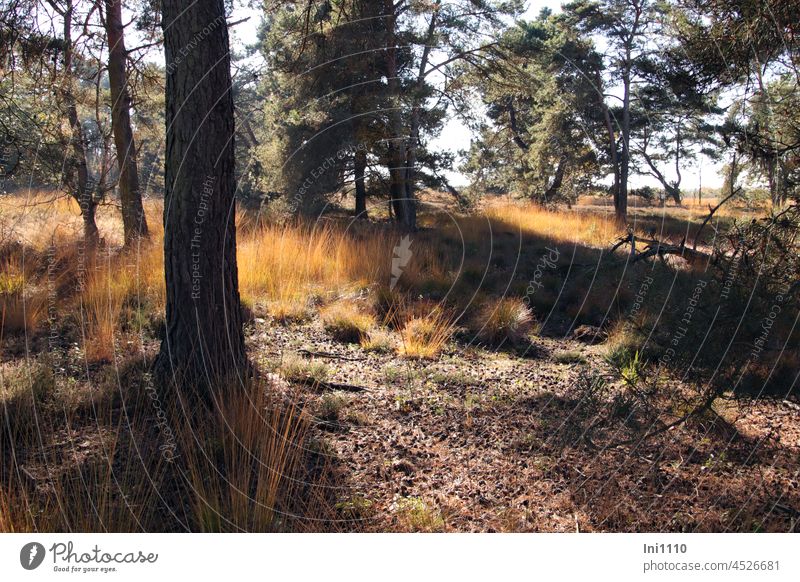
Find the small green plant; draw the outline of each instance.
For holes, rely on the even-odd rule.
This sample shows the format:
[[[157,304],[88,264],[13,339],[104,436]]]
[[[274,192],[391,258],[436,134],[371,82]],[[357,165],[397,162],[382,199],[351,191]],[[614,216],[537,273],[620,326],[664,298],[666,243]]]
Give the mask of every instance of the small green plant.
[[[313,359],[309,360],[301,358],[295,355],[291,355],[284,358],[280,366],[281,375],[289,382],[310,384],[308,383],[321,383],[327,381],[329,374],[329,367],[323,362]]]
[[[431,507],[422,499],[418,497],[401,497],[395,502],[394,507],[399,523],[402,529],[414,532],[440,532],[444,530],[446,524],[444,518],[439,510]]]
[[[386,382],[393,384],[397,382],[405,376],[405,372],[400,366],[389,365],[383,368],[383,375]]]
[[[562,351],[554,354],[554,359],[557,363],[566,364],[585,364],[587,360],[580,352],[576,351]]]
[[[355,496],[347,500],[336,503],[335,508],[339,513],[343,519],[350,520],[363,520],[368,518],[372,515],[373,502],[365,497],[359,496]]]
[[[468,392],[465,397],[464,403],[464,407],[468,415],[473,410],[480,405],[480,398],[478,395]]]
[[[633,351],[623,346],[619,346],[612,349],[606,357],[606,361],[616,369],[623,381],[630,386],[636,386],[642,379],[644,375],[644,363],[638,350]]]
[[[317,417],[322,420],[329,422],[335,422],[340,420],[343,409],[349,405],[351,399],[348,395],[341,392],[325,393],[320,399],[318,406]]]
[[[461,370],[455,370],[453,371],[434,371],[428,376],[429,380],[436,384],[440,384],[446,386],[470,386],[476,381],[471,375]]]
[[[634,354],[620,370],[620,374],[627,384],[634,386],[638,383],[642,376],[643,370],[643,365],[640,359],[639,351],[636,351]]]

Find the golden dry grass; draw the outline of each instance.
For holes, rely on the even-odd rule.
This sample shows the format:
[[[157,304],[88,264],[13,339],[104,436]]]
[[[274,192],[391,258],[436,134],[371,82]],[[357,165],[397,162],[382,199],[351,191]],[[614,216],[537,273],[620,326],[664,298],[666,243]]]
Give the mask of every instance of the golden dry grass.
[[[392,261],[403,238],[401,233],[378,225],[358,224],[348,226],[332,221],[321,221],[316,223],[256,224],[239,212],[238,262],[240,294],[248,306],[262,306],[279,321],[301,321],[309,318],[314,303],[369,287],[386,285],[392,278]],[[466,244],[485,245],[485,226],[487,217],[493,225],[517,229],[524,235],[597,247],[605,246],[621,232],[611,216],[573,211],[556,212],[528,204],[500,203],[487,208],[485,217],[460,217],[457,225],[427,235],[430,240],[413,235],[410,239],[410,260],[403,266],[398,288],[413,289],[434,284],[446,290],[456,274],[437,242],[439,236],[453,236],[457,226]],[[112,354],[114,329],[127,304],[138,306],[145,305],[154,312],[162,311],[165,299],[161,223],[162,202],[147,200],[145,205],[154,241],[124,255],[100,256],[96,265],[87,268],[83,297],[88,353],[92,359],[108,359]],[[6,225],[11,224],[20,239],[43,252],[56,241],[62,246],[80,238],[80,218],[74,201],[39,191],[25,198],[25,204],[15,206],[7,199],[0,204],[0,212]],[[111,247],[121,242],[121,225],[115,209],[102,207],[98,213],[102,236]],[[9,322],[20,327],[18,304],[6,300]],[[37,309],[30,309],[32,319],[40,316]],[[73,266],[76,261],[62,261]]]
[[[155,401],[164,406],[175,445],[170,455],[162,454],[166,440],[160,426],[158,442],[153,440],[153,401],[146,391],[128,395],[124,422],[119,417],[113,399],[92,399],[93,420],[90,427],[80,428],[79,418],[65,417],[56,392],[41,393],[35,385],[11,393],[0,389],[0,409],[13,405],[14,414],[24,413],[36,406],[39,426],[49,422],[47,410],[58,410],[61,421],[81,432],[73,435],[92,454],[74,457],[66,450],[67,464],[45,456],[40,440],[49,436],[32,430],[15,432],[12,451],[0,437],[0,455],[12,461],[0,474],[0,532],[63,531],[108,531],[121,532],[154,531],[181,526],[194,531],[280,531],[308,527],[293,517],[329,517],[324,495],[303,471],[309,417],[291,400],[269,399],[274,390],[266,382],[256,381],[223,387],[226,397],[214,410],[199,409],[184,401]],[[47,487],[33,490],[18,482],[17,456],[24,452],[27,466],[41,476],[36,478]],[[170,503],[176,523],[164,524],[164,503]],[[74,442],[62,444],[74,452]],[[49,461],[44,474],[39,465]],[[306,489],[304,496],[297,492],[301,487]]]
[[[4,333],[16,333],[20,332],[33,333],[42,322],[47,312],[47,290],[39,285],[30,284],[32,273],[29,265],[24,266],[21,257],[11,256],[0,264],[0,337]]]
[[[275,531],[282,529],[288,516],[277,508],[286,507],[296,489],[302,485],[299,471],[310,419],[302,410],[292,406],[286,408],[270,400],[271,387],[260,382],[253,382],[243,388],[231,390],[210,419],[201,418],[196,423],[187,419],[178,430],[179,449],[185,453],[184,462],[187,468],[191,507],[199,532],[220,532]]]
[[[524,235],[532,235],[558,242],[583,244],[594,247],[605,247],[624,231],[614,220],[613,216],[582,212],[575,210],[553,211],[531,204],[514,204],[506,203],[488,207],[485,214],[488,218],[500,221],[517,229]]]
[[[400,342],[399,349],[399,355],[411,359],[432,359],[437,358],[455,331],[455,325],[454,318],[442,309],[436,309],[425,315],[415,315],[404,318],[404,322],[399,327]]]
[[[370,285],[388,283],[391,275],[392,258],[401,238],[399,233],[368,225],[347,228],[333,223],[321,223],[310,225],[297,222],[286,224],[268,224],[243,232],[238,243],[239,286],[242,297],[251,304],[264,303],[274,317],[290,319],[307,311],[309,298],[339,296]],[[409,263],[404,267],[403,278],[408,284],[443,271],[432,248],[420,248],[414,252]]]

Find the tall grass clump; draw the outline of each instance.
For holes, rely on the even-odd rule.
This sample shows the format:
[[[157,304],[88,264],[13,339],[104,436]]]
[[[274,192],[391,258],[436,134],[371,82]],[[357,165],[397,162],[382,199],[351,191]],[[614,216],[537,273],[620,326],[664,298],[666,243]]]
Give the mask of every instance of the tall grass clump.
[[[504,297],[498,299],[485,301],[479,308],[472,318],[470,327],[478,340],[489,345],[496,346],[507,341],[514,346],[525,340],[532,329],[534,321],[533,315],[522,299],[515,297]]]
[[[150,242],[142,245],[138,251],[119,254],[108,254],[97,258],[86,275],[80,299],[82,308],[81,319],[86,357],[90,361],[110,361],[114,357],[115,346],[123,332],[142,332],[135,327],[142,323],[128,321],[122,316],[137,312],[162,313],[166,303],[166,293],[163,275],[163,252],[158,244]]]
[[[455,330],[455,320],[444,308],[436,308],[427,314],[402,316],[402,322],[398,325],[400,341],[399,352],[401,356],[411,359],[436,359],[451,338]]]
[[[330,296],[343,295],[352,290],[374,285],[386,285],[391,281],[392,262],[402,239],[401,233],[381,225],[345,226],[333,223],[311,224],[298,221],[284,224],[267,224],[252,228],[243,234],[238,245],[239,284],[242,296],[254,304],[265,303],[271,311],[284,309],[288,306],[306,305],[308,296]],[[435,253],[421,244],[418,249],[414,249],[402,272],[402,284],[413,285],[440,270]]]
[[[325,330],[337,341],[349,343],[359,343],[367,337],[368,332],[375,324],[375,318],[370,314],[366,312],[355,301],[342,299],[322,308],[320,314]]]
[[[186,492],[191,508],[193,529],[204,532],[283,531],[290,528],[289,517],[298,510],[298,492],[303,480],[304,444],[308,435],[309,416],[293,402],[287,405],[270,396],[272,386],[262,381],[252,381],[241,387],[236,387],[217,400],[213,410],[194,411],[190,403],[182,402],[182,409],[187,411],[177,431],[186,479]]]

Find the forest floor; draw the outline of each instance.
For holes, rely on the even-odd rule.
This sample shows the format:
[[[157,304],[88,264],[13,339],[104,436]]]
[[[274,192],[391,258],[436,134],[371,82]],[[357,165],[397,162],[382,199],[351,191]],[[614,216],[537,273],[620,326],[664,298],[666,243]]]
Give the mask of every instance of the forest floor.
[[[796,528],[800,503],[800,406],[797,401],[720,399],[708,413],[648,439],[607,449],[609,443],[644,435],[650,428],[627,410],[612,411],[613,421],[586,438],[590,426],[624,391],[625,383],[606,359],[607,348],[556,333],[537,336],[528,348],[500,351],[451,343],[437,361],[410,361],[331,340],[318,321],[287,327],[256,321],[249,337],[252,350],[266,368],[280,368],[283,360],[302,356],[318,376],[323,365],[325,381],[304,391],[309,408],[317,413],[316,423],[327,455],[339,471],[338,492],[343,527],[379,531],[791,531]],[[364,387],[364,391],[330,391],[324,382]],[[671,381],[670,390],[679,391],[680,381]]]

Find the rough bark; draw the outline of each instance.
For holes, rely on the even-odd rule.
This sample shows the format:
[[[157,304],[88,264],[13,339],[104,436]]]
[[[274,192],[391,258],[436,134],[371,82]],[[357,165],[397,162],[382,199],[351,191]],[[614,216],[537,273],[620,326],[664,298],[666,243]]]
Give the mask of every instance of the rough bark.
[[[231,90],[229,46],[223,0],[209,0],[187,4],[176,0],[162,0],[165,56],[167,64],[166,95],[166,123],[164,239],[166,289],[166,332],[156,364],[156,373],[161,381],[187,388],[195,386],[205,393],[223,381],[230,381],[246,367],[236,255],[234,150],[234,109]]]
[[[148,229],[142,202],[136,156],[136,148],[130,118],[130,100],[126,67],[127,53],[124,41],[124,30],[121,12],[121,0],[105,0],[105,26],[109,48],[108,69],[112,107],[111,108],[112,126],[119,170],[119,187],[125,246],[129,247],[138,240],[148,236]]]

